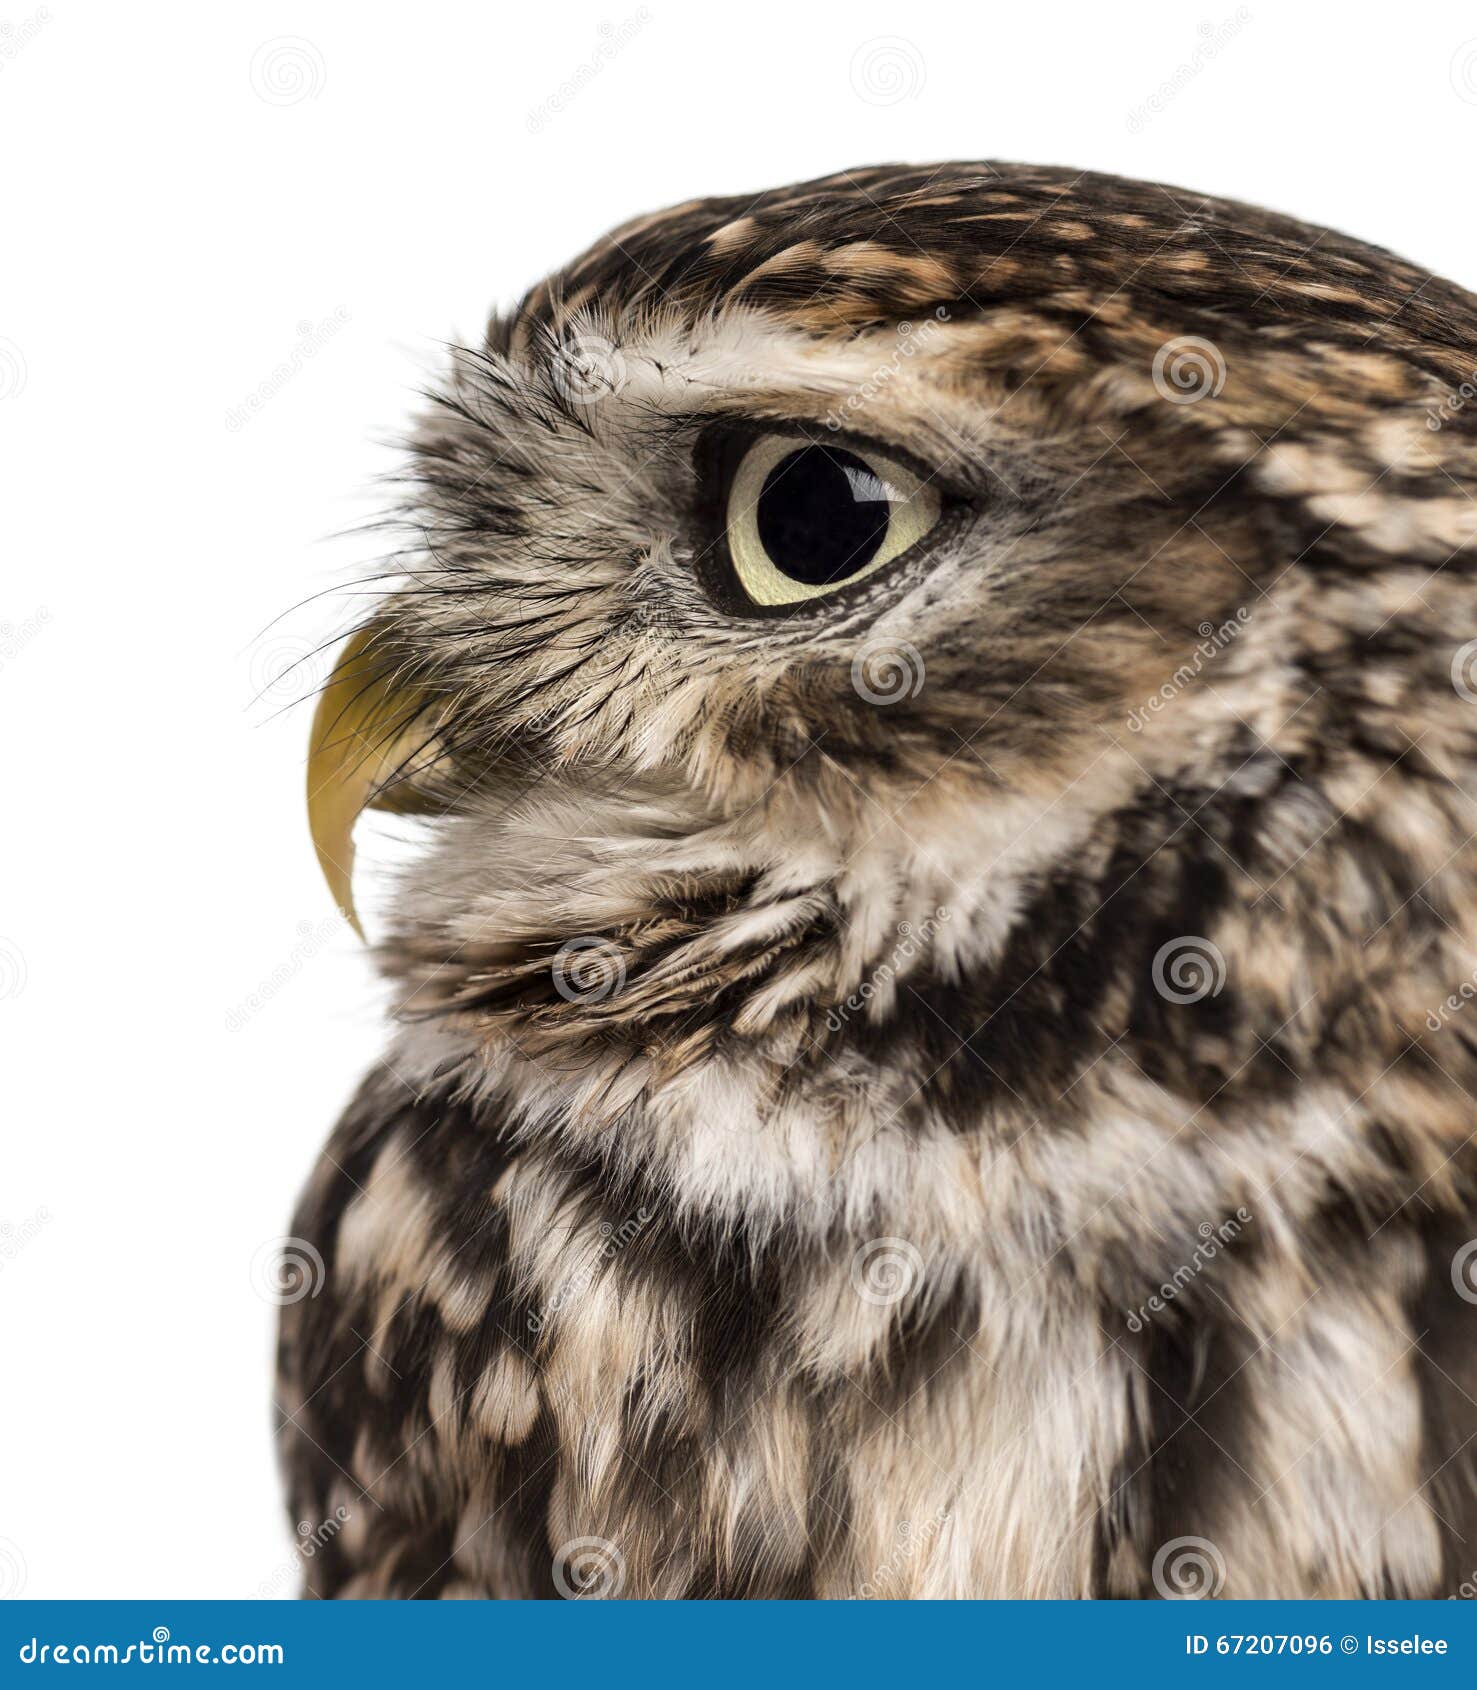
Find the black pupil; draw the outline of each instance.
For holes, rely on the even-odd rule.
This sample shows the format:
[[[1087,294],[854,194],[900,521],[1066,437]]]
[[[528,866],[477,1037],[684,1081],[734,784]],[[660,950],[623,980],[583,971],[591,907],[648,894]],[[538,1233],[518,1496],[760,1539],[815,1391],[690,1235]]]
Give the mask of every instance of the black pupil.
[[[768,475],[759,498],[756,516],[760,540],[774,567],[796,581],[818,586],[844,580],[865,567],[880,549],[887,531],[891,508],[883,482],[860,458],[847,451],[820,445],[807,445],[786,456]]]

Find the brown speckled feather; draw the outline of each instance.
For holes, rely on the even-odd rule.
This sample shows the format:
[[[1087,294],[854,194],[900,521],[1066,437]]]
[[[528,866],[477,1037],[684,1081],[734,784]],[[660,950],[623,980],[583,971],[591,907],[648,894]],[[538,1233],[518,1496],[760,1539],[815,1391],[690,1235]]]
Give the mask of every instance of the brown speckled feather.
[[[745,199],[693,202],[618,228],[458,355],[412,444],[407,543],[379,608],[365,676],[413,700],[386,731],[422,731],[413,782],[432,814],[379,948],[400,1028],[332,1139],[292,1229],[323,1257],[323,1282],[283,1310],[280,1405],[294,1519],[339,1523],[308,1564],[311,1595],[730,1596],[1451,1595],[1477,1576],[1477,1017],[1477,622],[1474,607],[1477,301],[1380,250],[1252,207],[1109,177],[999,163],[865,169]],[[929,535],[863,580],[776,611],[736,597],[716,475],[729,441],[775,431],[904,462],[940,495]]]

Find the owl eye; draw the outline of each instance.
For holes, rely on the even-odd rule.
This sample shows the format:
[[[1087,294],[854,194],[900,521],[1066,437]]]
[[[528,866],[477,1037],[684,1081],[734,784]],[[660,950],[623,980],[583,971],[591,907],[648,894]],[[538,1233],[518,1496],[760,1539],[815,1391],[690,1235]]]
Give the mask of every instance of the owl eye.
[[[874,572],[909,549],[937,523],[942,508],[939,493],[902,464],[866,449],[808,442],[789,436],[769,435],[752,443],[737,466],[729,491],[725,519],[729,556],[743,590],[754,604],[772,606],[823,597]]]

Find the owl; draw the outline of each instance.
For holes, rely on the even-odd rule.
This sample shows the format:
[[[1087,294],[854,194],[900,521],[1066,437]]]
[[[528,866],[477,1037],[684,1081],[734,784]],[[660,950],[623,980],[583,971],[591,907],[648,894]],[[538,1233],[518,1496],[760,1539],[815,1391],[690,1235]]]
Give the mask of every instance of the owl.
[[[1477,1575],[1477,408],[1477,300],[1380,249],[1253,207],[1103,175],[1006,164],[868,167],[749,197],[697,200],[623,224],[454,354],[407,446],[400,549],[319,700],[308,771],[311,827],[334,896],[351,913],[352,825],[369,806],[397,812],[412,840],[373,949],[393,999],[393,1035],[327,1144],[291,1229],[320,1271],[282,1310],[277,1413],[310,1596],[739,1598],[1424,1597],[1470,1593]]]

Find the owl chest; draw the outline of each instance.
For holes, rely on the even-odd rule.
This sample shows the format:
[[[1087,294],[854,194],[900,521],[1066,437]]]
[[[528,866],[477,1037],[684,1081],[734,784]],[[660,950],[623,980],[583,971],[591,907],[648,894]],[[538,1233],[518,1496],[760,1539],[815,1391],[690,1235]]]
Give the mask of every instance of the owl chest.
[[[900,1280],[912,1263],[840,1258],[790,1277],[731,1260],[678,1269],[631,1238],[573,1289],[554,1293],[530,1356],[557,1446],[546,1518],[552,1556],[593,1552],[619,1568],[624,1594],[869,1598],[1087,1595],[1091,1585],[1097,1508],[1121,1441],[1125,1381],[1089,1307],[1072,1308],[1055,1284],[1002,1307],[984,1324],[974,1300]]]
[[[325,1292],[289,1309],[289,1445],[326,1486],[301,1516],[316,1518],[343,1497],[353,1518],[335,1547],[361,1593],[446,1586],[446,1593],[679,1597],[1066,1597],[1151,1593],[1165,1565],[1206,1566],[1228,1592],[1427,1590],[1440,1568],[1435,1515],[1410,1500],[1419,1484],[1422,1413],[1399,1288],[1410,1272],[1393,1237],[1382,1249],[1382,1276],[1309,1295],[1271,1260],[1228,1278],[1229,1249],[1114,1328],[1081,1273],[1041,1257],[1032,1271],[1003,1272],[981,1259],[964,1275],[898,1236],[847,1246],[742,1248],[610,1187],[584,1187],[542,1161],[516,1161],[481,1203],[438,1212],[395,1139],[335,1225],[309,1231],[333,1262]],[[1276,1337],[1258,1340],[1228,1312],[1233,1295]]]

